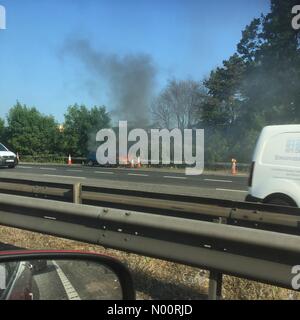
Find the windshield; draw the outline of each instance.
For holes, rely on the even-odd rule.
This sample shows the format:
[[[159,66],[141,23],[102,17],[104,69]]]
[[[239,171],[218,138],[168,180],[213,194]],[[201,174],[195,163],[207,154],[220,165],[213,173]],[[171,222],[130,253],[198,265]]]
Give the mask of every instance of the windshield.
[[[8,151],[8,150],[4,145],[0,143],[0,151]]]

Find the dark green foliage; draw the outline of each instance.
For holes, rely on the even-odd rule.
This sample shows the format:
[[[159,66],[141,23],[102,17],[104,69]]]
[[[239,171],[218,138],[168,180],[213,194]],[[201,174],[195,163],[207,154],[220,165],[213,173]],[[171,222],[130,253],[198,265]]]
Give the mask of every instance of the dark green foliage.
[[[8,125],[7,130],[7,143],[13,150],[22,154],[28,154],[32,155],[41,154],[50,154],[57,151],[57,145],[59,140],[59,136],[58,126],[53,117],[42,115],[37,109],[28,107],[17,102],[15,106],[11,108],[7,117],[7,121]]]
[[[5,137],[5,124],[4,120],[0,118],[0,141],[3,141],[4,143]]]
[[[52,116],[46,116],[42,114],[35,108],[30,108],[17,102],[15,106],[10,109],[7,118],[7,127],[4,126],[4,121],[0,119],[0,141],[6,144],[11,149],[23,156],[59,155],[66,156],[71,153],[74,156],[86,156],[87,152],[95,146],[96,131],[110,126],[110,118],[104,107],[93,107],[90,111],[84,106],[75,105],[70,107],[65,117],[64,131],[59,130],[59,125]]]
[[[207,159],[228,161],[231,155],[242,161],[251,162],[251,156],[253,152],[256,140],[262,128],[267,125],[300,123],[300,38],[299,31],[295,31],[291,26],[292,16],[292,7],[300,2],[296,0],[272,0],[270,13],[255,19],[246,27],[242,34],[242,38],[237,47],[237,52],[227,60],[223,62],[223,66],[216,69],[204,83],[208,90],[209,95],[204,105],[199,106],[202,116],[201,120],[207,130],[206,139],[206,155]]]
[[[111,125],[111,119],[104,106],[100,107],[94,107],[90,110],[84,105],[80,106],[76,104],[69,107],[67,113],[65,114],[64,135],[64,150],[74,156],[86,156],[89,151],[94,151],[96,148],[96,133],[100,130],[104,128],[109,128]]]

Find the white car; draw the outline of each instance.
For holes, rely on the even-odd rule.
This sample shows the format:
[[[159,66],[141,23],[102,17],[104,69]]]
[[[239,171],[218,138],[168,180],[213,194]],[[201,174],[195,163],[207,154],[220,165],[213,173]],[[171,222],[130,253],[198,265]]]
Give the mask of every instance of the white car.
[[[300,125],[281,125],[277,126],[268,126],[263,129],[257,143],[254,154],[249,180],[249,192],[246,201],[256,202],[260,202],[279,205],[288,206],[300,207]]]
[[[4,145],[0,143],[0,166],[5,166],[10,168],[14,168],[17,164],[18,162],[16,154],[8,150]]]

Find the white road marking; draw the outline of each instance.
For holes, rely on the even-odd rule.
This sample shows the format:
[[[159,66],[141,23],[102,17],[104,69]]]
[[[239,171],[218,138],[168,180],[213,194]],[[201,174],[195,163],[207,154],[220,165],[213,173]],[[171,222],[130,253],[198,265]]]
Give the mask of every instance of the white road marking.
[[[164,176],[164,178],[175,179],[188,179],[186,177],[182,177],[172,176]]]
[[[18,165],[18,168],[27,169],[32,169],[32,167],[22,166]]]
[[[225,180],[211,179],[204,179],[205,181],[218,182],[222,182],[231,183],[234,181],[229,180]]]
[[[221,191],[236,192],[246,193],[249,191],[240,190],[226,189],[216,188],[217,191]]]
[[[53,177],[66,178],[81,179],[86,179],[86,177],[69,176],[59,175],[58,175],[44,174],[43,176],[49,177]]]
[[[100,171],[96,171],[93,173],[104,174],[114,174],[114,172],[106,172]]]
[[[132,173],[128,173],[129,176],[141,176],[146,177],[150,176],[146,174],[137,174],[139,173],[136,174]]]
[[[76,290],[72,285],[62,270],[55,261],[52,261],[53,265],[56,267],[56,271],[63,285],[69,300],[81,300],[79,295]]]
[[[69,169],[68,169],[65,171],[72,172],[82,172],[83,170]]]
[[[41,167],[38,169],[42,170],[46,170],[49,171],[47,170],[55,171],[58,169],[54,168],[43,168]]]

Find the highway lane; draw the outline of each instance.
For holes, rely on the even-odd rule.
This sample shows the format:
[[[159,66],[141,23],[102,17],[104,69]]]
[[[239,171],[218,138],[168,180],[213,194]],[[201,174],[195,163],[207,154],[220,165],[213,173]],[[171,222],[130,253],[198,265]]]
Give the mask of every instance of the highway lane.
[[[185,175],[184,170],[133,168],[125,168],[91,167],[75,165],[71,166],[63,165],[52,165],[22,164],[14,169],[0,168],[0,177],[7,177],[29,179],[36,179],[45,181],[64,182],[79,182],[87,184],[110,187],[169,193],[176,193],[239,200],[243,200],[247,193],[247,175],[241,175],[231,176],[231,174],[219,173],[207,173],[197,176],[189,176]]]
[[[122,291],[121,286],[117,277],[111,270],[101,265],[92,262],[69,260],[48,260],[46,268],[38,272],[33,272],[33,299],[36,300],[122,300]]]
[[[211,188],[219,188],[243,190],[247,190],[247,177],[243,176],[236,176],[212,174],[205,174],[198,176],[188,176],[183,173],[177,173],[176,171],[166,170],[166,171],[138,169],[125,169],[96,167],[74,166],[62,166],[48,165],[44,166],[38,165],[25,165],[25,164],[17,167],[14,171],[30,174],[37,174],[50,177],[57,177],[55,176],[70,178],[100,179],[107,179],[117,181],[129,181],[146,183],[150,183],[191,186],[202,186],[204,185]]]
[[[102,265],[88,261],[61,260],[53,262],[56,266],[58,273],[62,273],[67,280],[74,288],[81,300],[121,300],[123,295],[121,285],[117,276],[113,271]],[[60,276],[61,279],[64,283],[64,279]],[[68,290],[66,287],[66,291],[68,294]]]

